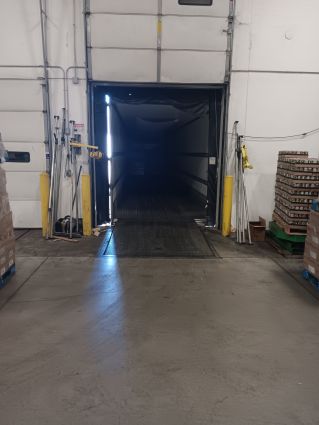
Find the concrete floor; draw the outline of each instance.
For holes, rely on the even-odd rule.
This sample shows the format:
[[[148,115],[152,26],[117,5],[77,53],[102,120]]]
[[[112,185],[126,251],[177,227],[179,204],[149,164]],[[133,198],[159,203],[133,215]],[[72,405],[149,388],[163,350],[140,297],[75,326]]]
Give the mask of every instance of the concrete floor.
[[[319,425],[318,397],[319,383],[319,318],[318,301],[299,284],[303,261],[281,258],[264,244],[241,248],[215,234],[212,239],[219,258],[203,259],[119,258],[98,256],[105,241],[101,239],[92,239],[76,244],[42,241],[36,231],[18,239],[17,273],[6,287],[0,291],[0,423],[8,425],[180,425]]]

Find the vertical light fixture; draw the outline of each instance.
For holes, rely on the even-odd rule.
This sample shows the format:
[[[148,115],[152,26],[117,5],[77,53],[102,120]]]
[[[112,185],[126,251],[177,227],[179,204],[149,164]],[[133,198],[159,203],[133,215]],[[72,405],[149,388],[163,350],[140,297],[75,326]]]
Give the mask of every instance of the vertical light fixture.
[[[112,144],[111,121],[111,109],[110,107],[111,103],[111,99],[109,95],[105,95],[106,109],[106,121],[107,125],[106,138],[106,153],[107,157],[108,179],[108,192],[109,214],[109,218],[112,225],[113,218],[113,207],[112,184]]]

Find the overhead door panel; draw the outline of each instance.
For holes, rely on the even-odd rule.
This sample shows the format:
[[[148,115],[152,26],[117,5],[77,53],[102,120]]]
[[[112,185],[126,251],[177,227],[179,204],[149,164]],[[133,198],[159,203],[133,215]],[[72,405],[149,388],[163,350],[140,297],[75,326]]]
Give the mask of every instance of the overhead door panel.
[[[28,152],[29,154],[30,162],[7,162],[1,165],[6,171],[11,172],[40,172],[45,170],[46,161],[45,156],[45,147],[44,143],[24,142],[4,142],[4,146],[7,151],[16,152]]]
[[[163,51],[162,56],[162,75],[161,80],[162,82],[189,83],[219,83],[223,82],[225,73],[225,53],[199,52],[193,51],[189,52],[185,51]],[[200,69],[196,66],[200,62]]]
[[[13,223],[15,228],[41,228],[41,201],[31,201],[23,200],[19,201],[15,200],[10,200],[10,205],[13,215]]]
[[[23,174],[22,176],[21,172],[8,172],[7,175],[7,191],[12,194],[11,201],[40,201],[40,181],[38,172],[28,172]],[[23,184],[20,183],[23,178]]]
[[[40,214],[41,210],[40,201],[40,173],[46,169],[45,150],[45,146],[43,142],[39,143],[25,141],[23,142],[4,142],[5,149],[10,152],[25,152],[29,153],[29,162],[7,162],[1,165],[6,170],[7,185],[7,189],[9,196],[10,204],[13,215],[14,226],[17,228],[21,227],[24,228],[41,227],[41,218]]]
[[[134,13],[153,14],[157,13],[158,4],[158,0],[139,0],[135,1],[129,0],[90,0],[90,8],[91,12],[96,13]]]
[[[9,162],[2,165],[6,171],[7,187],[15,227],[41,227],[41,209],[39,197],[39,176],[41,172],[46,170],[44,123],[43,102],[43,83],[44,71],[42,67],[43,59],[39,2],[17,0],[2,0],[0,18],[0,49],[1,53],[0,86],[0,130],[5,148],[10,151],[17,153],[11,159],[22,162]],[[30,162],[28,155],[21,154],[26,151],[30,156]],[[49,76],[53,74],[52,69]]]
[[[154,81],[156,78],[156,54],[157,32],[157,21],[156,16],[142,15],[92,14],[91,19],[91,40],[92,76],[94,80],[119,81]]]
[[[223,83],[225,78],[229,5],[229,0],[215,0],[211,6],[191,6],[179,5],[178,0],[146,1],[139,1],[135,2],[111,0],[106,1],[98,0],[93,0],[90,7],[89,28],[89,40],[90,46],[92,79],[103,81],[148,82],[205,83]]]
[[[0,91],[1,95],[0,100],[0,111],[12,111],[17,110],[17,106],[20,110],[35,111],[42,112],[42,108],[43,96],[42,88],[38,81],[34,80],[27,81],[17,80],[0,80]],[[42,128],[43,126],[43,119],[42,121]]]
[[[227,17],[229,12],[229,0],[213,0],[213,4],[210,6],[196,6],[180,5],[177,0],[162,0],[162,9],[163,15],[170,14],[180,15],[205,16],[223,17]]]
[[[7,142],[13,141],[14,142],[21,142],[27,141],[34,142],[40,142],[44,140],[44,129],[43,112],[23,111],[18,112],[6,111],[0,110],[0,127],[2,135],[3,140]]]
[[[151,82],[156,80],[156,60],[157,58],[156,51],[149,50],[115,49],[93,49],[92,54],[93,72],[92,76],[94,80],[101,81],[116,81],[139,82]]]
[[[114,48],[118,47],[123,48],[155,48],[157,39],[156,24],[156,16],[130,15],[120,15],[98,14],[92,16],[91,25],[91,40],[93,48]]]
[[[227,30],[227,19],[221,19],[198,17],[184,17],[168,16],[163,18],[163,25],[162,46],[163,50],[167,49],[210,50],[225,51],[227,47],[227,39],[224,31]]]
[[[16,160],[25,162],[7,162],[2,165],[6,172],[8,193],[13,217],[14,226],[24,228],[41,227],[41,213],[39,184],[41,172],[46,170],[46,162],[44,138],[43,101],[42,88],[38,81],[32,80],[3,81],[0,85],[2,95],[0,99],[0,128],[5,149],[10,152],[19,153],[23,157],[16,157]]]
[[[32,1],[10,0],[1,0],[0,27],[0,40],[1,64],[16,64],[27,65],[42,64],[41,32],[41,28],[39,22],[39,6],[38,2]]]
[[[179,6],[180,8],[173,7],[170,1],[166,3],[167,11],[174,13],[179,10],[179,13],[184,12],[186,16],[165,16],[165,6],[164,9],[164,15],[162,19],[162,36],[161,45],[163,50],[162,54],[161,69],[161,81],[165,82],[202,83],[224,83],[226,64],[227,34],[228,22],[227,15],[222,16],[222,8],[218,9],[220,16],[216,17],[212,16],[203,16],[207,8],[211,14],[216,5],[209,7],[200,7],[202,16],[196,16],[196,11],[199,9],[188,6]],[[186,15],[191,10],[194,16]]]

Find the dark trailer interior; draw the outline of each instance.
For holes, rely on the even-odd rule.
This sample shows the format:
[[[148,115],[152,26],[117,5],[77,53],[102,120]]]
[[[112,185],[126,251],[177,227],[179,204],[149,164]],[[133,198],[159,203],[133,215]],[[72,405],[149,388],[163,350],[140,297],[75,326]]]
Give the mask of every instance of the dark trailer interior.
[[[96,195],[94,210],[94,220],[99,224],[109,221],[114,222],[114,229],[105,254],[140,256],[204,256],[211,255],[211,250],[195,220],[201,220],[201,224],[214,226],[216,221],[216,207],[218,188],[217,180],[218,162],[221,146],[222,109],[223,95],[222,89],[208,89],[153,87],[118,87],[99,85],[94,87],[94,142],[103,153],[103,159],[95,162],[96,186],[93,191]]]

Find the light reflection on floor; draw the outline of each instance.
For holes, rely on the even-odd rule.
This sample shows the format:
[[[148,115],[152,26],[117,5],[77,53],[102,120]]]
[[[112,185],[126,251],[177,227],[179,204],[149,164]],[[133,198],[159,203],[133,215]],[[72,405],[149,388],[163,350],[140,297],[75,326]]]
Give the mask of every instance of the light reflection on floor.
[[[90,281],[94,286],[97,281],[100,281],[98,285],[99,291],[91,302],[89,312],[90,320],[94,319],[95,323],[88,335],[90,346],[96,362],[104,362],[106,353],[117,351],[116,364],[112,367],[119,367],[126,364],[126,354],[127,350],[125,338],[125,302],[123,282],[121,275],[121,271],[118,262],[117,256],[107,256],[102,258],[96,259],[94,267],[90,277]],[[109,325],[111,320],[112,326]]]

